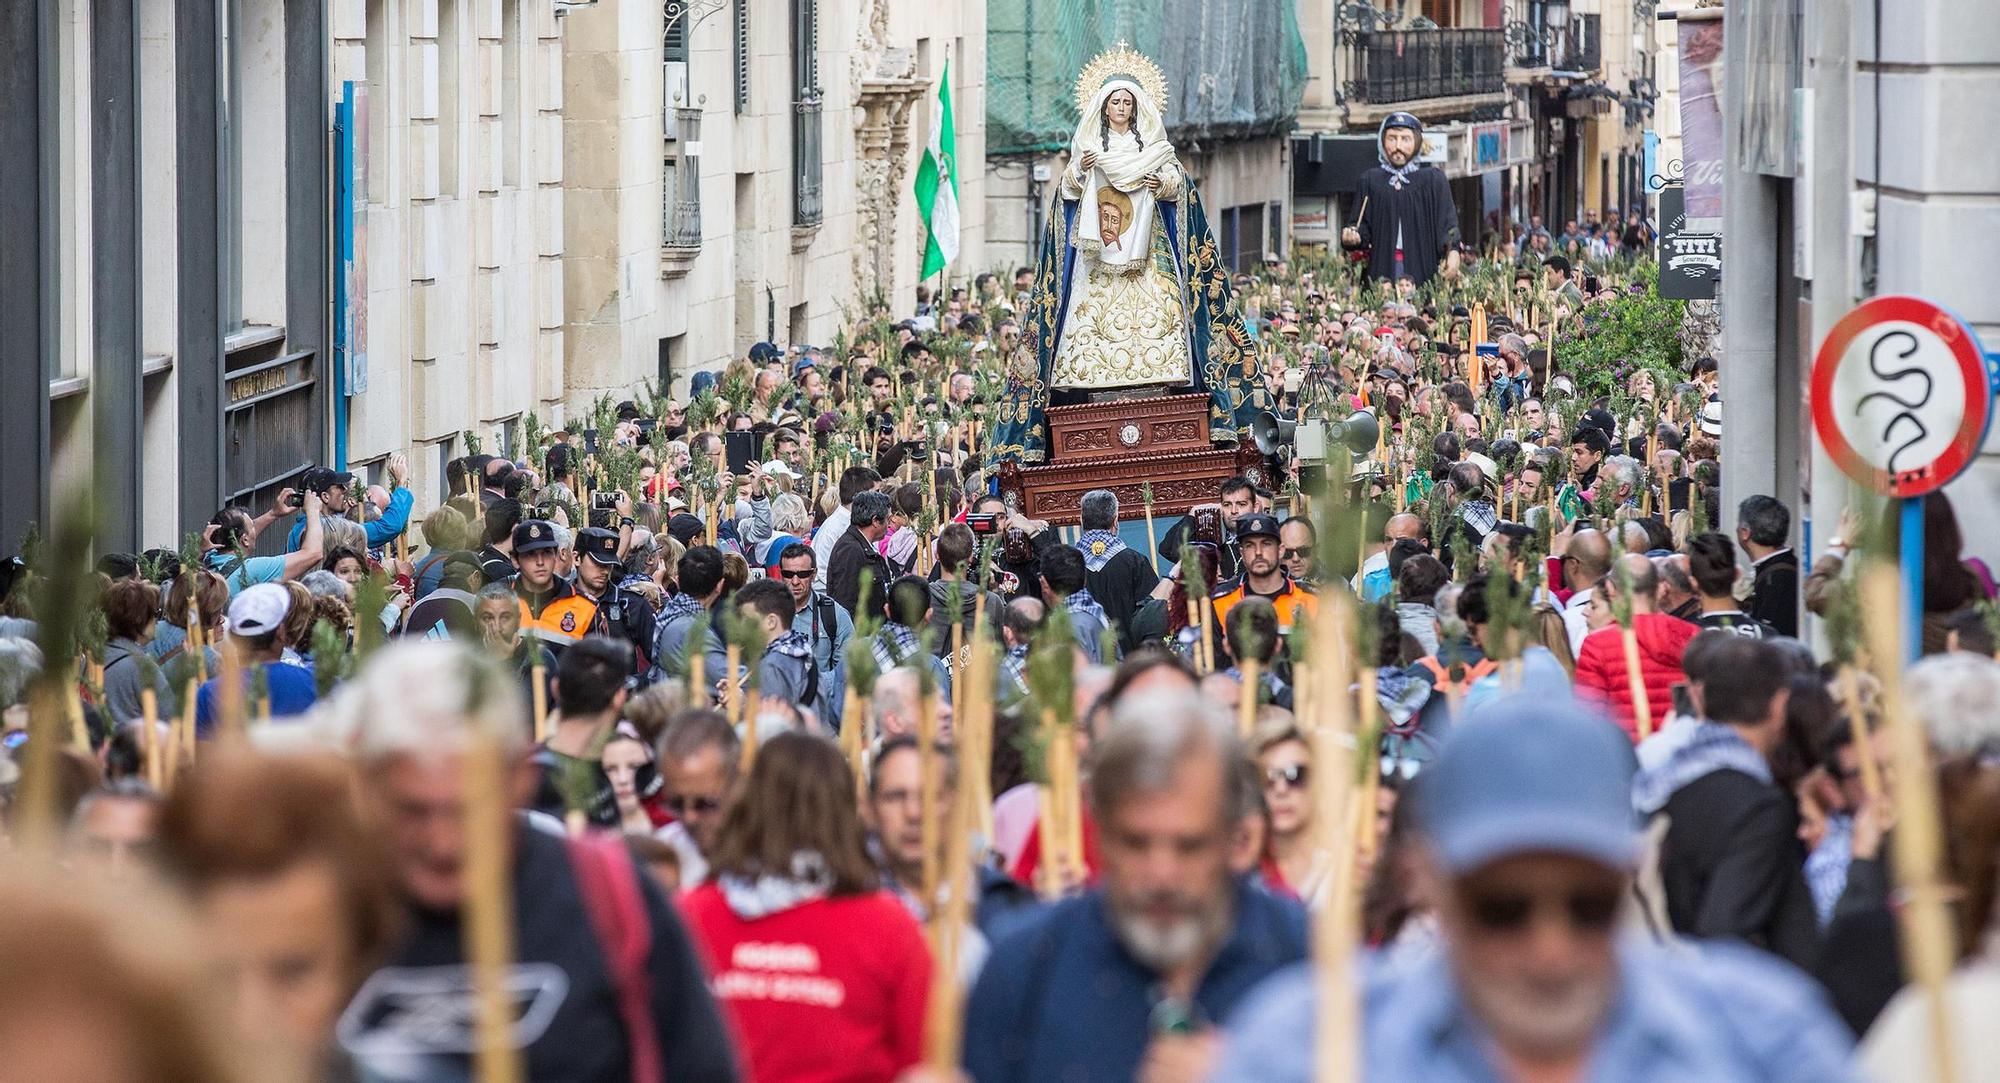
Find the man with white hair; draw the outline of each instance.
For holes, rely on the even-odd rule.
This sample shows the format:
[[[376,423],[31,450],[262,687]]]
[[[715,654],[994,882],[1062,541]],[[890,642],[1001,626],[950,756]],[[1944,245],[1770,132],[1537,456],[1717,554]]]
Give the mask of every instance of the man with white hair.
[[[1907,708],[1924,726],[1939,759],[1984,758],[2000,755],[2000,663],[1968,652],[1958,651],[1924,658],[1912,666],[1904,679]]]
[[[484,745],[504,757],[510,792],[495,796],[518,808],[531,796],[538,777],[521,719],[514,677],[460,645],[442,641],[404,641],[384,649],[326,705],[318,722],[330,743],[355,755],[366,796],[382,814],[390,872],[409,916],[405,941],[359,991],[342,1024],[343,1039],[370,1079],[469,1078],[476,994],[463,951],[462,912],[470,892],[464,794],[473,776],[468,755]],[[568,840],[510,816],[507,860],[511,894],[513,959],[503,977],[519,1021],[508,1030],[529,1078],[592,1080],[654,1079],[734,1081],[736,1073],[728,1040],[697,955],[671,905],[618,841]]]
[[[1079,503],[1082,531],[1075,545],[1084,556],[1086,587],[1118,634],[1121,648],[1130,651],[1137,646],[1129,629],[1134,612],[1147,600],[1160,578],[1150,559],[1125,544],[1118,534],[1119,503],[1116,494],[1107,488],[1086,492]]]
[[[922,704],[919,674],[907,665],[886,670],[877,680],[870,704],[870,730],[865,734],[873,744],[901,736],[915,736],[919,733]],[[940,737],[949,737],[953,715],[949,698],[941,694],[938,698],[937,719]]]
[[[1119,706],[1091,749],[1086,797],[1097,827],[1102,875],[1096,887],[1035,914],[998,942],[971,995],[966,1012],[965,1069],[976,1083],[1078,1079],[1202,1079],[1218,1046],[1213,1025],[1229,1015],[1252,984],[1307,953],[1301,909],[1233,875],[1230,857],[1239,826],[1258,798],[1238,764],[1242,755],[1230,717],[1187,690],[1133,696]]]

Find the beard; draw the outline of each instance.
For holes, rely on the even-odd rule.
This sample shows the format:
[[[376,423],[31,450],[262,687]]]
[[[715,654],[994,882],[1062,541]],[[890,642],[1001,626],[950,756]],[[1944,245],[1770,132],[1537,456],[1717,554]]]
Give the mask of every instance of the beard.
[[[1566,979],[1539,979],[1527,976],[1475,980],[1462,975],[1459,982],[1468,1005],[1504,1045],[1537,1054],[1554,1056],[1568,1053],[1587,1045],[1610,1010],[1616,995],[1615,969],[1601,974],[1588,974]]]
[[[1139,963],[1158,973],[1184,966],[1221,939],[1229,915],[1225,902],[1205,903],[1200,897],[1181,891],[1159,891],[1128,900],[1105,896],[1113,931],[1121,943]],[[1151,917],[1148,912],[1172,907],[1173,917],[1163,925]]]
[[[1400,169],[1411,161],[1412,154],[1399,150],[1385,150],[1385,156],[1392,167]]]

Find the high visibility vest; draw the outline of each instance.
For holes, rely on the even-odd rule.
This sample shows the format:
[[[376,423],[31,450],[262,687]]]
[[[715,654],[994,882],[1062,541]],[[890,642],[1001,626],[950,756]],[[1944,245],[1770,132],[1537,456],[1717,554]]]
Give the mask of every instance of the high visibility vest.
[[[598,610],[594,603],[571,592],[547,602],[539,614],[533,613],[527,600],[517,597],[522,634],[560,649],[586,636]]]
[[[1288,635],[1294,624],[1304,621],[1310,622],[1316,615],[1318,600],[1315,594],[1287,577],[1284,586],[1276,596],[1266,598],[1276,610],[1280,635]],[[1226,590],[1212,596],[1211,600],[1218,629],[1225,629],[1228,612],[1245,597],[1262,595],[1246,595],[1247,576],[1239,576]]]

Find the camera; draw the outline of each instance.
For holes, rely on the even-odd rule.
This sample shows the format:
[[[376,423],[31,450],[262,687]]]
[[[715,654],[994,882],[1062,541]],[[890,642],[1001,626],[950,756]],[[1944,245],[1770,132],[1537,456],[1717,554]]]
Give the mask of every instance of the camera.
[[[1024,565],[1034,561],[1035,555],[1033,543],[1027,531],[1018,527],[1008,527],[1002,536],[1001,550],[1003,559],[1013,564]]]
[[[304,502],[304,493],[295,491],[288,495],[285,501],[285,506],[295,510],[303,508]]]
[[[615,510],[620,496],[619,491],[599,491],[592,493],[592,511],[607,510]]]
[[[1000,529],[1000,515],[988,513],[986,514],[967,514],[965,521],[966,525],[975,536],[986,536],[998,533]]]

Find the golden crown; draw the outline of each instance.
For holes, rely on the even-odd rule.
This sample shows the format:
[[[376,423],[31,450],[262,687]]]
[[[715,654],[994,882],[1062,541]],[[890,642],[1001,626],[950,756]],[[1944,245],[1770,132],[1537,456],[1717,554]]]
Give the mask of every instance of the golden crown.
[[[1083,67],[1076,84],[1076,104],[1080,116],[1088,110],[1094,97],[1105,83],[1115,78],[1127,79],[1137,84],[1163,114],[1167,110],[1168,92],[1165,76],[1151,59],[1132,49],[1122,40],[1099,54]]]

